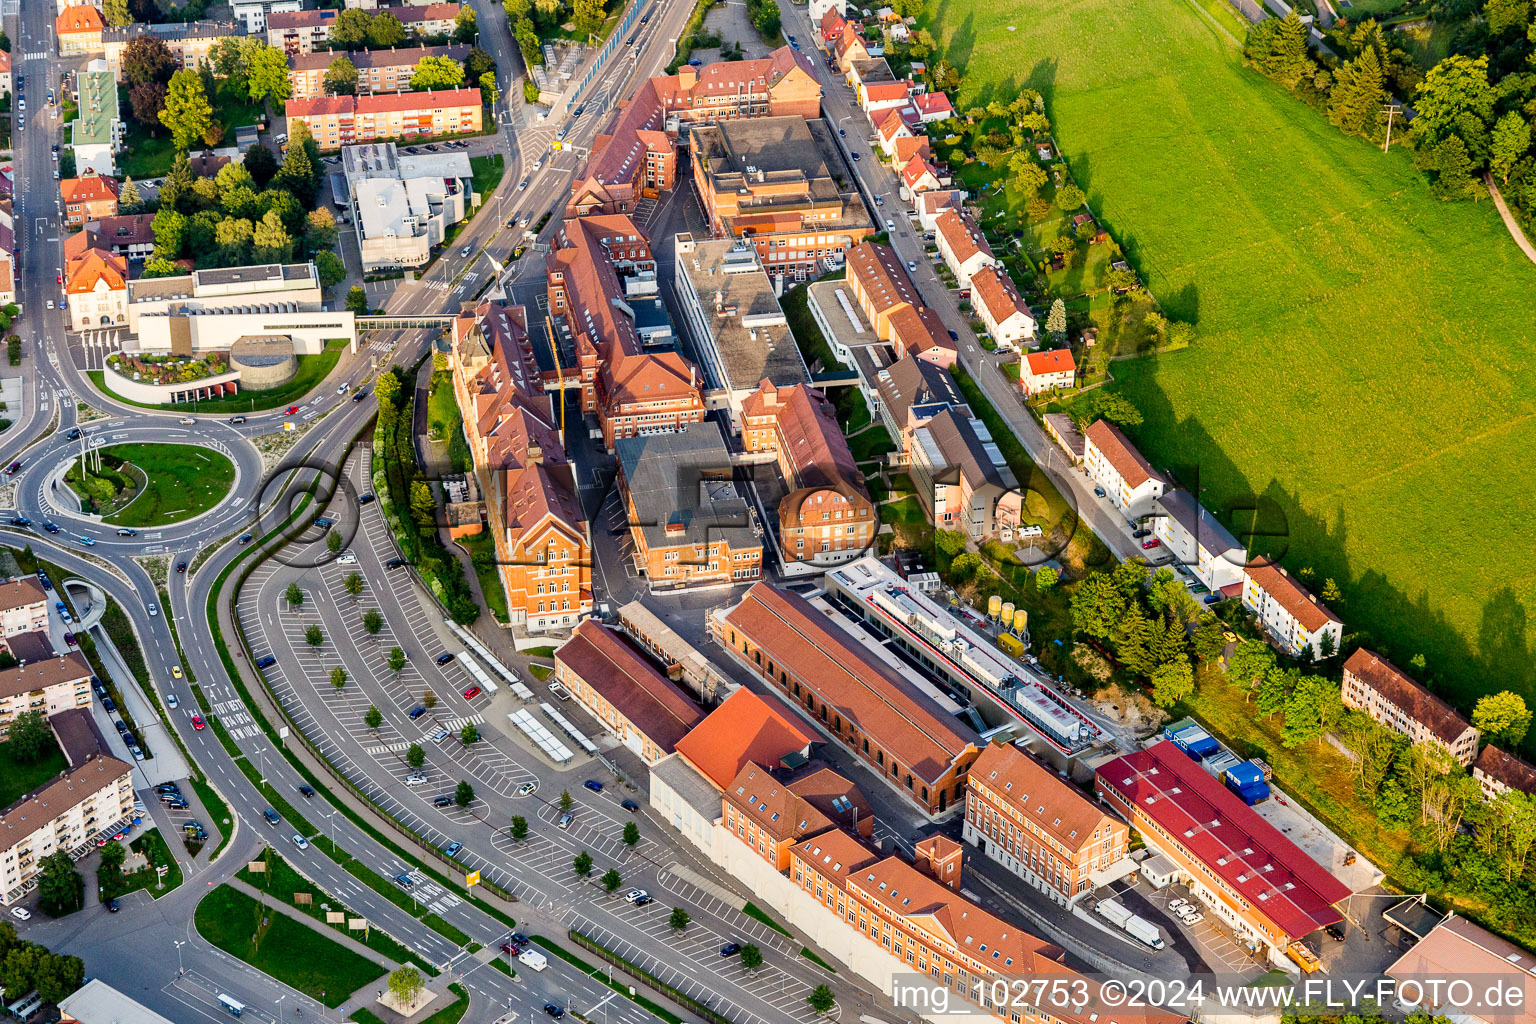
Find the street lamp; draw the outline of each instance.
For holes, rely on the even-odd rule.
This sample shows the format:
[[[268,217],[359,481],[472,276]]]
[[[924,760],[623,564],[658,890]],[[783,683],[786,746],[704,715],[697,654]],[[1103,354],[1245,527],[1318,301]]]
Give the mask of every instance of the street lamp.
[[[186,944],[186,940],[174,940],[174,944],[176,948],[178,956],[178,977],[184,976],[184,967],[182,959],[181,947]]]

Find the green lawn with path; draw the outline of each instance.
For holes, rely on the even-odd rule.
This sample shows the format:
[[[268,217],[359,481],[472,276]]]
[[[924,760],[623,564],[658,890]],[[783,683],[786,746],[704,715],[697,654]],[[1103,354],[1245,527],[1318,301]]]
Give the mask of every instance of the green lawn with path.
[[[1510,688],[1536,699],[1536,665],[1525,623],[1536,609],[1536,535],[1529,531],[1521,478],[1536,440],[1536,395],[1527,378],[1536,357],[1536,269],[1518,251],[1489,204],[1439,203],[1405,150],[1390,153],[1343,134],[1280,88],[1244,68],[1236,47],[1193,4],[1176,0],[977,0],[939,5],[931,23],[942,54],[965,72],[955,104],[962,110],[1026,86],[1041,90],[1074,175],[1170,316],[1196,322],[1199,340],[1179,354],[1113,364],[1116,385],[1147,418],[1132,436],[1156,467],[1173,469],[1215,509],[1257,500],[1266,509],[1254,547],[1340,585],[1346,630],[1402,665],[1422,652],[1439,690],[1466,710],[1480,693]]]
[[[153,409],[172,409],[192,415],[231,413],[249,413],[277,408],[302,400],[328,376],[349,344],[348,339],[329,339],[321,353],[295,356],[300,365],[294,377],[286,383],[271,389],[243,389],[235,395],[203,400],[194,403],[158,404],[137,402],[115,394],[105,383],[103,370],[85,371],[95,386],[124,404]]]
[[[226,885],[218,886],[197,904],[194,920],[199,935],[225,952],[333,1009],[349,999],[353,992],[382,978],[386,972],[383,967],[351,951],[328,937]]]
[[[112,525],[131,527],[150,527],[179,522],[207,512],[227,496],[235,478],[235,467],[228,457],[209,448],[188,444],[135,443],[109,446],[100,450],[104,465],[117,471],[99,476],[89,472],[84,484],[70,483],[79,491],[82,486],[99,500],[101,492],[98,485],[118,487],[126,476],[139,483],[142,489],[125,504],[121,504],[102,521]],[[118,460],[118,467],[109,467],[113,460]]]

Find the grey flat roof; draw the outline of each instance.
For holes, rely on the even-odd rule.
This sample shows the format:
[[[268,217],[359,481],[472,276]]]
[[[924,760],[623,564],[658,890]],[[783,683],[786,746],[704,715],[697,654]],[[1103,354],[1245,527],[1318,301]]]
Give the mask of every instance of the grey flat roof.
[[[652,778],[663,782],[674,791],[697,813],[707,821],[714,821],[720,818],[722,813],[721,793],[704,776],[689,765],[678,755],[674,753],[662,759],[650,768]]]
[[[93,978],[59,1004],[58,1008],[64,1016],[73,1018],[85,1024],[174,1024],[170,1020],[149,1009],[98,978]]]
[[[739,484],[734,481],[734,468],[718,422],[708,420],[691,424],[682,432],[619,439],[615,443],[616,454],[638,523],[649,546],[665,547],[725,540],[734,548],[762,547],[752,530],[748,509]],[[681,527],[669,533],[668,526]]]
[[[809,375],[767,274],[763,271],[752,248],[729,239],[695,243],[691,253],[679,253],[677,266],[686,276],[698,298],[712,338],[697,340],[714,348],[726,379],[720,383],[734,391],[754,391],[765,377],[781,388],[809,382]]]
[[[1170,490],[1154,500],[1157,505],[1208,551],[1217,556],[1233,551],[1247,551],[1213,515],[1197,503],[1189,492],[1181,490]]]

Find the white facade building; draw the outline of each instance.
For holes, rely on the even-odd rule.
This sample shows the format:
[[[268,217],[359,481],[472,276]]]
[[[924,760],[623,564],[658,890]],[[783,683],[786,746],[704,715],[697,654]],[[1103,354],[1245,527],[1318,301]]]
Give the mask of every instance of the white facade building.
[[[286,12],[295,12],[305,9],[301,0],[231,0],[231,10],[234,18],[244,24],[247,34],[265,33],[267,25],[267,18],[271,13]]]
[[[1241,582],[1248,553],[1221,523],[1185,490],[1168,490],[1153,503],[1157,512],[1154,534],[1179,563],[1192,571],[1205,586],[1214,592]]]
[[[956,209],[950,209],[936,218],[936,242],[940,254],[962,289],[972,287],[972,276],[984,268],[996,265],[996,260],[980,230],[970,217]]]
[[[1263,559],[1257,559],[1244,568],[1242,595],[1242,604],[1256,614],[1260,623],[1280,647],[1294,657],[1310,656],[1314,660],[1321,659],[1326,649],[1336,653],[1342,640],[1342,621],[1313,595],[1299,584],[1282,567]]]
[[[364,271],[420,266],[429,261],[432,248],[442,243],[450,229],[469,213],[473,172],[467,152],[450,152],[413,156],[400,154],[394,142],[343,147],[341,157],[352,205],[355,228]]]
[[[1099,420],[1090,426],[1085,435],[1084,465],[1090,477],[1096,481],[1119,511],[1129,519],[1153,512],[1153,501],[1165,492],[1166,482],[1130,443],[1115,425],[1104,420]]]

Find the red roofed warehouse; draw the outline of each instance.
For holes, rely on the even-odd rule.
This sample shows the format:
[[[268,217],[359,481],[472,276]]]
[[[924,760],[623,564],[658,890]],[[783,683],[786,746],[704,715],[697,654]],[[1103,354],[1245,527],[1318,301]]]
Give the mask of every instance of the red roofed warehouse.
[[[1352,892],[1170,741],[1165,740],[1145,749],[1116,758],[1097,769],[1095,792],[1113,809],[1127,818],[1148,844],[1177,866],[1182,879],[1207,907],[1242,936],[1260,945],[1277,965],[1292,966],[1285,958],[1288,947],[1319,929],[1344,919],[1337,907]]]
[[[1462,766],[1470,765],[1477,753],[1480,732],[1443,700],[1381,657],[1363,648],[1356,651],[1343,665],[1342,699],[1345,706],[1362,710],[1379,723],[1409,738],[1412,743],[1435,741],[1446,747]]]
[[[799,595],[761,583],[754,585],[734,608],[715,612],[709,625],[714,639],[746,665],[798,703],[828,731],[928,815],[934,818],[962,802],[968,768],[980,751],[979,740],[966,726],[944,713],[913,684],[865,650],[858,641]]]
[[[704,718],[702,712],[682,690],[663,675],[620,634],[591,619],[581,623],[555,655],[555,676],[606,728],[649,765],[672,752],[679,741]]]

